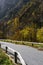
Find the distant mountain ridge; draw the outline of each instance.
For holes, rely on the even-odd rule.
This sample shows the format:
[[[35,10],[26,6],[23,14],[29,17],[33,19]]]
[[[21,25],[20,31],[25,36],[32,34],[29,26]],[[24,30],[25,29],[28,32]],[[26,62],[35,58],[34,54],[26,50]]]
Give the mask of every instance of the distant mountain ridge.
[[[17,11],[25,4],[30,0],[0,0],[0,19],[3,18],[3,17],[8,15],[10,10],[14,10],[13,9]],[[7,13],[8,13],[8,14],[7,15]]]

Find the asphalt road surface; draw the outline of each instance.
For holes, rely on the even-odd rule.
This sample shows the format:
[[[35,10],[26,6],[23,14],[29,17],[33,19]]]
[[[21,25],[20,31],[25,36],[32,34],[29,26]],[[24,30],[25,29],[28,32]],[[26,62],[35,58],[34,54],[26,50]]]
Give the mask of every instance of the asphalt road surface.
[[[28,65],[43,65],[43,51],[40,51],[34,48],[27,46],[22,45],[18,45],[10,43],[3,42],[0,44],[3,44],[13,49],[18,51],[21,55],[24,60],[27,64]]]

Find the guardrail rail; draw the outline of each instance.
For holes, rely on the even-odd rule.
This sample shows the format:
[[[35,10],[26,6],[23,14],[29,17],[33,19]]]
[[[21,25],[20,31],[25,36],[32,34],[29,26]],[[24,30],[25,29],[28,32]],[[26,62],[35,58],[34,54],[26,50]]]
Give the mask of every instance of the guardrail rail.
[[[15,61],[13,61],[17,64],[18,59],[19,60],[21,64],[22,65],[26,65],[26,64],[21,55],[19,52],[5,45],[2,45],[0,42],[0,48],[4,49],[6,52],[6,53],[11,52],[13,54],[14,58]]]

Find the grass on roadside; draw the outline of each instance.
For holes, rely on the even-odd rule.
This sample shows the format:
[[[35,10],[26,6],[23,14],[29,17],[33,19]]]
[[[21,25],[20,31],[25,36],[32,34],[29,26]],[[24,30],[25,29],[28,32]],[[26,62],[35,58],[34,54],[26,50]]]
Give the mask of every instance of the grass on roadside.
[[[0,49],[0,65],[14,65],[7,55],[4,53],[2,49]]]

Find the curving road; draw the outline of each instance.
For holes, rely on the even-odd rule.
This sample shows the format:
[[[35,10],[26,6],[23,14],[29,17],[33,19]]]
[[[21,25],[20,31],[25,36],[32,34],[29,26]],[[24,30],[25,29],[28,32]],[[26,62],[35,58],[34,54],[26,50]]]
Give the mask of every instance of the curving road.
[[[5,45],[15,50],[16,50],[20,53],[24,60],[27,64],[28,65],[43,65],[43,51],[40,51],[34,48],[27,46],[22,45],[18,45],[10,43],[4,42],[0,42],[3,46],[3,43]]]

